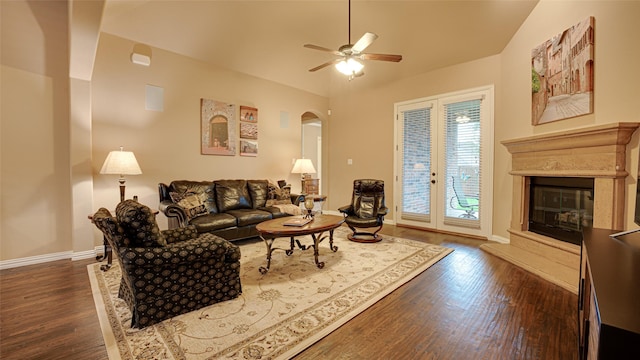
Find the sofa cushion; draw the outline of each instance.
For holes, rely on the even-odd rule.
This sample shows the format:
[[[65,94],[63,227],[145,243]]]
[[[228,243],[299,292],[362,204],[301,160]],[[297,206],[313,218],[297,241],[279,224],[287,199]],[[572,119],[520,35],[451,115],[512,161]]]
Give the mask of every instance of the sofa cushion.
[[[251,209],[252,207],[251,199],[249,193],[246,180],[218,180],[214,182],[217,206],[219,212],[228,212],[229,210],[242,209]]]
[[[266,206],[265,205],[269,195],[269,185],[267,180],[248,180],[247,182],[249,193],[251,197],[253,208],[255,209]]]
[[[186,194],[191,193],[200,195],[200,197],[206,208],[209,213],[218,213],[214,191],[214,186],[213,182],[207,181],[199,181],[178,180],[172,181],[169,187],[170,195],[173,201],[177,203],[172,197],[180,193]]]
[[[227,211],[229,212],[227,213],[236,217],[238,226],[240,227],[257,224],[264,221],[269,220],[273,218],[273,216],[270,212],[261,210],[251,209],[239,209]]]
[[[155,215],[150,208],[133,200],[125,200],[117,205],[116,212],[117,220],[120,225],[124,229],[124,233],[130,242],[128,246],[135,247],[150,247],[165,246],[166,242],[156,222]]]
[[[208,214],[195,218],[190,221],[190,224],[196,226],[199,233],[204,233],[225,228],[237,227],[237,221],[236,217],[226,213],[219,213],[217,214]]]

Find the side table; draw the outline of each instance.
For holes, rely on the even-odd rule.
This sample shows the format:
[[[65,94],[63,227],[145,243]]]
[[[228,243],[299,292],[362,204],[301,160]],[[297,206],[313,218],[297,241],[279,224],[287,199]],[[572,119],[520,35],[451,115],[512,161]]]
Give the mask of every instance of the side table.
[[[96,261],[101,262],[107,259],[107,264],[99,266],[102,271],[107,271],[111,268],[112,264],[112,248],[107,239],[103,234],[103,244],[104,248],[103,253],[102,255],[97,255],[96,257]],[[94,223],[93,218],[93,214],[89,214],[88,217],[92,224]]]

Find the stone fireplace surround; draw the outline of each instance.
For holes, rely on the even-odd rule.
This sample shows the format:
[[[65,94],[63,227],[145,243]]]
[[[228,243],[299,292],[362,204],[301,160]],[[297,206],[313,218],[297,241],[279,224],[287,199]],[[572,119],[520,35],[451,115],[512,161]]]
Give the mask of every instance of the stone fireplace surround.
[[[626,168],[626,147],[640,123],[625,123],[614,123],[503,141],[502,143],[512,155],[512,169],[509,174],[513,175],[512,212],[509,231],[510,237],[510,244],[490,243],[482,245],[482,249],[577,294],[578,290],[580,259],[580,246],[558,240],[528,231],[529,196],[530,192],[529,184],[531,176],[566,177],[583,177],[594,178],[594,203],[593,226],[597,228],[623,230],[625,213],[625,180],[628,175]]]

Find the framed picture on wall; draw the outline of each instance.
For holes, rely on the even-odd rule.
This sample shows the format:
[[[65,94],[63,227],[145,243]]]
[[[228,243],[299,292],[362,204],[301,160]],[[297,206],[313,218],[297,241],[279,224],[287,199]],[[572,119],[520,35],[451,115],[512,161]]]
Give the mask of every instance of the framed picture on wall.
[[[240,138],[243,139],[253,139],[257,140],[258,136],[258,126],[256,123],[244,122],[240,122]]]
[[[236,105],[204,98],[201,101],[201,154],[234,156],[236,152],[236,139],[237,135],[236,114]]]
[[[254,122],[254,123],[258,121],[258,109],[256,108],[245,106],[240,106],[240,120],[246,122]]]
[[[243,156],[250,156],[254,157],[257,156],[258,152],[258,142],[256,141],[241,139],[240,142],[240,155]]]
[[[590,17],[556,35],[533,49],[531,53],[532,99],[532,124],[537,125],[593,113],[594,79],[594,17]]]

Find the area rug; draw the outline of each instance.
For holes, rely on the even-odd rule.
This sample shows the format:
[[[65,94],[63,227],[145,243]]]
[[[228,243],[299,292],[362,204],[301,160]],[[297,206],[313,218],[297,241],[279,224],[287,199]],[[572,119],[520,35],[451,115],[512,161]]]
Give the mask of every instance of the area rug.
[[[383,241],[369,244],[355,243],[346,239],[349,230],[343,227],[335,230],[334,244],[338,246],[338,252],[331,252],[327,239],[320,244],[319,259],[325,263],[324,268],[318,269],[314,262],[313,249],[302,251],[297,248],[291,256],[286,256],[284,251],[274,251],[270,271],[262,276],[258,267],[266,265],[266,245],[261,241],[241,242],[241,278],[243,293],[238,298],[175,317],[141,330],[130,328],[131,314],[124,301],[117,297],[121,272],[116,260],[109,272],[102,272],[97,264],[88,265],[88,270],[95,302],[109,358],[114,359],[285,359],[290,358],[325,336],[453,251],[448,248],[385,235]],[[287,247],[289,240],[285,238],[276,240],[273,247]],[[311,237],[300,237],[301,244],[312,244]]]

